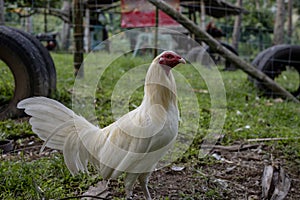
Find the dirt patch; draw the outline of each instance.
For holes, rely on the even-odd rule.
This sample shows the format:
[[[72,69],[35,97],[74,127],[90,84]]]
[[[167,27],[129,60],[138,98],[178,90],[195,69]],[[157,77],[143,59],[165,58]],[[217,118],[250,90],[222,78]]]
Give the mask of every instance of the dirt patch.
[[[241,145],[239,149],[235,146],[227,147],[217,146],[208,157],[201,159],[193,159],[175,163],[152,173],[149,184],[149,189],[154,199],[246,199],[248,200],[261,199],[262,190],[261,181],[265,165],[279,166],[283,168],[291,181],[291,187],[286,198],[292,200],[300,199],[300,168],[297,163],[286,159],[276,148],[262,144],[251,144],[244,149],[245,145]],[[38,138],[33,136],[14,141],[15,149],[12,153],[1,155],[1,160],[7,160],[13,157],[14,159],[20,154],[28,160],[33,160],[57,152],[56,150],[46,149],[41,155],[40,150],[42,143]],[[121,198],[125,196],[123,179],[112,180],[107,184],[102,184],[106,187],[105,197],[110,200],[117,197]],[[134,195],[133,199],[143,199],[143,194],[138,184],[134,187]]]
[[[11,160],[16,159],[21,156],[23,160],[28,161],[35,160],[41,157],[49,156],[50,154],[59,152],[55,150],[47,148],[42,152],[40,152],[40,150],[43,144],[43,141],[42,141],[34,135],[31,136],[22,136],[15,138],[11,138],[13,141],[14,150],[12,152],[5,154],[0,154],[0,160],[2,159]]]
[[[300,169],[297,164],[287,160],[277,151],[271,146],[267,146],[262,144],[249,144],[246,149],[244,144],[240,148],[236,150],[236,146],[217,148],[206,158],[187,162],[180,162],[153,172],[150,178],[149,187],[151,194],[154,199],[228,199],[243,199],[250,200],[261,199],[262,191],[262,178],[265,166],[270,165],[276,167],[282,167],[291,181],[291,187],[287,196],[285,199],[289,199],[293,200],[300,199],[300,191],[297,189],[300,188]],[[111,199],[118,197],[125,197],[124,189],[119,189],[124,187],[122,181],[110,181],[106,190],[105,197]],[[138,184],[134,187],[134,200],[143,199],[143,194]]]

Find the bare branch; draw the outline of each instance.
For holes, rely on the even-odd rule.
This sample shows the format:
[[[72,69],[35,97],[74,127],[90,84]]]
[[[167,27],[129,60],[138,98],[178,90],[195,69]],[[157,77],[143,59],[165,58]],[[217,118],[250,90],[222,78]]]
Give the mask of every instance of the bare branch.
[[[60,18],[62,20],[67,23],[71,23],[71,16],[67,13],[59,9],[52,8],[48,8],[46,13],[53,16]],[[29,17],[35,14],[43,14],[45,13],[45,9],[43,8],[31,8],[29,12],[25,14],[20,14],[23,12],[18,12],[17,14],[22,18]]]

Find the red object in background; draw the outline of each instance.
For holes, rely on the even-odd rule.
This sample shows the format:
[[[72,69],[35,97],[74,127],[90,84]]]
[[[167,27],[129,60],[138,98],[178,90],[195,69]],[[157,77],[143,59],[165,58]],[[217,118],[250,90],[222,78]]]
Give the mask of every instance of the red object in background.
[[[121,3],[121,10],[122,16],[121,23],[121,27],[125,28],[142,27],[148,27],[155,26],[155,16],[156,10],[155,6],[154,6],[146,0],[122,0]],[[178,25],[178,23],[166,14],[161,11],[159,11],[159,26],[173,26]],[[179,10],[179,0],[166,0],[166,2],[177,10]]]

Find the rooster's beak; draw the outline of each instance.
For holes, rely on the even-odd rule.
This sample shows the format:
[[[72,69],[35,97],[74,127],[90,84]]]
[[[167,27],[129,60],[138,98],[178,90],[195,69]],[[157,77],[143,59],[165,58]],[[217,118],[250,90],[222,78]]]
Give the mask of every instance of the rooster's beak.
[[[178,61],[179,63],[186,64],[186,62],[184,58],[180,58]]]

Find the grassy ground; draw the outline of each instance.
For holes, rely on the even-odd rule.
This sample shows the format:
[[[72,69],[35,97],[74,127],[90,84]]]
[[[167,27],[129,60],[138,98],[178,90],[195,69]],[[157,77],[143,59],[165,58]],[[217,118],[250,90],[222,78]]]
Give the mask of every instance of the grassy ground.
[[[299,129],[300,125],[300,110],[299,105],[279,99],[268,99],[264,97],[257,97],[258,92],[247,79],[246,75],[240,71],[228,72],[220,70],[221,76],[224,82],[226,94],[226,118],[222,133],[224,137],[219,141],[219,145],[248,144],[248,139],[267,138],[286,138],[281,140],[263,142],[265,155],[271,155],[282,160],[282,165],[287,169],[291,169],[290,174],[294,177],[299,175],[300,155],[300,140],[295,138],[300,137]],[[26,118],[15,120],[0,121],[0,138],[13,138],[15,142],[15,151],[9,154],[1,154],[0,159],[0,199],[38,199],[43,197],[47,199],[58,199],[66,197],[80,195],[90,187],[102,179],[93,171],[90,176],[83,174],[72,177],[63,162],[63,158],[60,152],[47,149],[45,153],[41,155],[37,154],[41,144],[31,131]],[[221,170],[221,163],[210,156],[203,158],[198,158],[199,149],[204,137],[208,132],[209,125],[212,114],[210,94],[203,78],[197,74],[194,68],[187,65],[178,68],[176,72],[184,76],[186,80],[192,87],[193,92],[198,98],[200,119],[198,128],[186,127],[181,131],[193,134],[193,140],[184,154],[179,155],[174,164],[185,166],[187,171],[171,176],[167,167],[155,173],[150,183],[150,189],[155,196],[162,199],[172,199],[168,191],[173,183],[184,176],[189,177],[175,191],[179,198],[223,199],[225,194],[229,199],[232,188],[218,189],[219,185],[213,181],[205,172],[210,168],[216,167],[216,170]],[[96,89],[96,95],[94,100],[98,122],[101,127],[108,125],[113,121],[112,108],[110,99],[119,79],[134,66],[138,66],[149,63],[150,58],[145,59],[137,58],[133,60],[129,57],[121,57],[111,63],[109,67],[104,70]],[[72,97],[78,88],[74,87],[74,82],[72,62],[72,55],[52,53],[57,72],[57,94],[53,97],[71,108],[72,102]],[[101,71],[101,67],[109,58],[108,54],[103,57],[90,58],[91,60],[98,58],[94,69],[87,69],[86,80],[96,75]],[[128,102],[130,110],[138,105],[142,98],[142,86],[132,93]],[[112,185],[112,198],[117,199],[125,194],[122,184],[122,178]],[[184,186],[192,187],[188,182],[198,185],[202,189],[194,190],[183,190]],[[163,185],[158,189],[156,183],[162,180],[170,186]],[[89,86],[89,81],[85,81],[84,86]],[[256,176],[260,176],[262,171],[257,171]],[[299,184],[299,179],[295,178],[295,183]],[[187,170],[192,168],[198,172]],[[7,88],[1,93],[6,94]],[[174,182],[169,183],[170,179]]]

